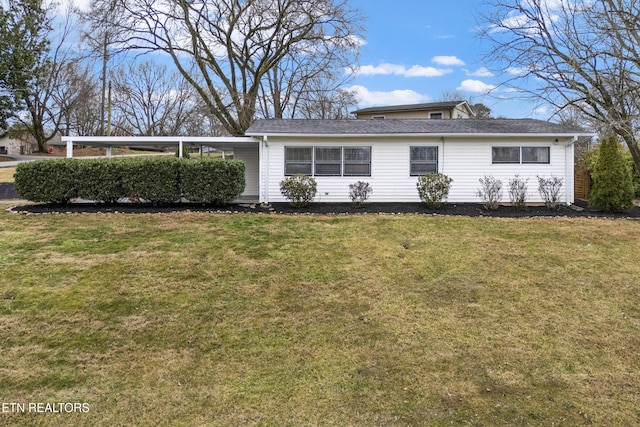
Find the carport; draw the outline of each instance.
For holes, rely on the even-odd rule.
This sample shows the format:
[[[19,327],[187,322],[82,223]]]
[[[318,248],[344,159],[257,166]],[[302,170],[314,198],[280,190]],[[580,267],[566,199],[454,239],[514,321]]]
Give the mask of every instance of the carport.
[[[258,200],[260,168],[259,156],[260,144],[258,139],[250,137],[180,137],[176,136],[172,137],[126,136],[62,136],[62,142],[66,143],[66,158],[73,158],[73,145],[79,145],[106,148],[106,157],[112,157],[112,147],[123,146],[140,149],[149,148],[164,148],[177,147],[179,156],[182,157],[185,145],[200,147],[201,153],[205,147],[212,148],[223,153],[227,151],[232,151],[235,159],[243,161],[245,165],[245,190],[240,197],[245,200]]]

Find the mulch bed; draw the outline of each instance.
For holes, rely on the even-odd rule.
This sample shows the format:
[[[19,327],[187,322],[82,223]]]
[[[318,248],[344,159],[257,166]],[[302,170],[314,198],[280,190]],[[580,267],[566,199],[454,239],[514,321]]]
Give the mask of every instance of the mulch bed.
[[[123,203],[117,204],[73,203],[64,205],[46,204],[32,204],[13,207],[10,211],[26,214],[89,213],[121,213],[130,214],[188,212],[236,213],[273,214],[271,213],[297,215],[312,214],[323,215],[338,214],[413,214],[482,217],[507,217],[511,218],[548,217],[592,217],[615,218],[640,218],[640,207],[636,206],[626,213],[605,213],[588,207],[586,203],[578,201],[573,207],[562,206],[557,210],[551,211],[542,206],[528,206],[525,211],[518,211],[509,206],[500,206],[497,210],[487,211],[481,204],[469,203],[445,204],[437,210],[427,208],[423,203],[367,203],[357,209],[350,203],[314,203],[304,208],[294,208],[286,203],[273,203],[268,205],[254,204],[232,204],[223,206],[185,203],[156,206],[148,204]]]

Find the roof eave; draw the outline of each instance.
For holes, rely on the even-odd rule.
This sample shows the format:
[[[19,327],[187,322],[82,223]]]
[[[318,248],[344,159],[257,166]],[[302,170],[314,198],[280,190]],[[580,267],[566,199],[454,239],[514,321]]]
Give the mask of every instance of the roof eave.
[[[379,138],[400,137],[434,137],[438,138],[443,137],[473,137],[477,138],[498,137],[547,137],[552,138],[565,137],[570,138],[584,136],[595,137],[594,133],[579,132],[561,133],[293,133],[271,132],[252,132],[246,134],[247,136],[260,137],[266,136],[271,137],[285,137],[306,138],[319,137],[342,138],[373,137]]]

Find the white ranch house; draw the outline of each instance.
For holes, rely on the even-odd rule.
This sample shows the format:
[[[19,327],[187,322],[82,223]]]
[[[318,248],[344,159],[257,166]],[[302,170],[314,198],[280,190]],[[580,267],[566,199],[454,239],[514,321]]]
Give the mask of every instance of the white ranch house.
[[[563,178],[562,201],[567,204],[574,203],[574,144],[579,136],[593,136],[579,128],[531,119],[471,119],[449,120],[399,119],[371,120],[321,120],[273,119],[256,121],[247,131],[244,137],[62,137],[67,144],[67,156],[71,158],[73,144],[105,146],[118,146],[173,145],[182,148],[185,144],[205,146],[233,152],[234,158],[245,162],[246,189],[240,199],[266,203],[287,201],[280,193],[280,181],[287,176],[302,173],[314,176],[317,182],[316,202],[349,202],[349,185],[358,181],[368,182],[374,190],[369,200],[373,202],[419,202],[416,184],[418,176],[430,172],[442,172],[453,179],[448,202],[478,202],[479,179],[488,174],[503,181],[504,201],[508,201],[507,185],[509,180],[517,175],[528,180],[528,203],[543,202],[537,190],[537,176]]]

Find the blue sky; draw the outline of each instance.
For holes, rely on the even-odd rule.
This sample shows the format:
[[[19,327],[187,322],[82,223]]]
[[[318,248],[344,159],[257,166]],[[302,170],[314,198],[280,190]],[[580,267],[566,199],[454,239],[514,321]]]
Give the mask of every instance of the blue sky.
[[[480,102],[491,108],[493,116],[502,116],[510,118],[537,118],[545,120],[550,119],[551,111],[537,106],[531,102],[517,100],[510,96],[508,91],[499,87],[500,77],[490,72],[487,64],[483,63],[483,55],[489,46],[483,45],[475,33],[484,2],[479,0],[455,0],[449,1],[427,0],[350,0],[350,4],[365,16],[366,43],[361,46],[360,69],[354,80],[344,86],[356,90],[360,108],[383,105],[394,105],[441,101],[444,93],[456,92],[475,103]],[[87,9],[91,0],[72,0],[83,9]],[[492,88],[491,94],[486,93]]]
[[[499,87],[500,78],[489,71],[482,58],[486,48],[477,37],[475,32],[478,25],[482,2],[477,0],[438,1],[434,0],[401,0],[389,1],[367,0],[351,0],[353,6],[359,9],[366,18],[366,44],[361,47],[360,71],[354,80],[346,86],[357,90],[360,108],[379,105],[407,104],[442,100],[443,93],[457,92],[475,102],[481,102],[491,108],[494,116],[500,115],[510,118],[521,118],[526,117],[548,119],[551,113],[543,109],[537,109],[533,103],[508,98],[508,92]],[[495,88],[489,96],[486,91],[491,88]]]

